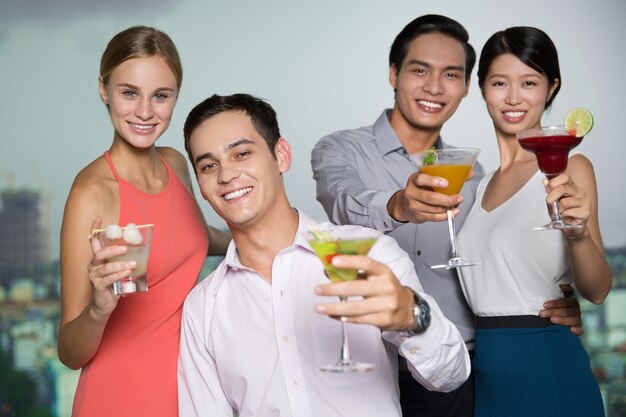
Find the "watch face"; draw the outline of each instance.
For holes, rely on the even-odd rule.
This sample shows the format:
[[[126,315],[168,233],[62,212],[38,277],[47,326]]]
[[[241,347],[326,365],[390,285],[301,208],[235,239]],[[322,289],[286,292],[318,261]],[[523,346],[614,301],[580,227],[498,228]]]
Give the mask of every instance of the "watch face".
[[[420,310],[421,322],[424,329],[426,329],[429,325],[431,320],[430,309],[428,303],[424,302],[421,306]]]

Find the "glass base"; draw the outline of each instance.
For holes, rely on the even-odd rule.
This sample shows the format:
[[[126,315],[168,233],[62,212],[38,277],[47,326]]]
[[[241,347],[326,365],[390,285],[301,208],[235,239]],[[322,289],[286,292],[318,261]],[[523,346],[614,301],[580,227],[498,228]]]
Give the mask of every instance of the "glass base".
[[[461,267],[467,267],[476,266],[480,265],[480,263],[470,262],[462,260],[459,256],[454,258],[450,258],[447,264],[435,265],[434,265],[429,268],[434,269],[451,269]]]
[[[326,372],[340,373],[363,372],[373,371],[376,367],[372,364],[362,363],[351,361],[340,361],[334,364],[322,366],[317,368],[319,371]]]
[[[583,226],[579,224],[568,224],[561,220],[557,220],[559,221],[553,221],[545,225],[539,227],[535,227],[534,230],[554,230],[575,229],[580,228]]]
[[[144,292],[148,291],[148,287],[147,283],[146,274],[141,275],[132,277],[128,277],[114,283],[113,285],[114,295],[123,295],[135,293],[140,292]]]

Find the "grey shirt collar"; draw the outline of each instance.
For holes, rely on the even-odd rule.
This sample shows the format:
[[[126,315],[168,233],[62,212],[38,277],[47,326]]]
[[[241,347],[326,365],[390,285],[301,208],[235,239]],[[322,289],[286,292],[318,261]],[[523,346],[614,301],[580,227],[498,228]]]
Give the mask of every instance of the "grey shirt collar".
[[[406,151],[402,143],[391,126],[389,118],[393,109],[385,109],[376,121],[373,126],[374,135],[376,139],[378,148],[381,156],[384,156],[390,153],[404,150],[406,155]],[[440,149],[446,146],[439,135],[435,143],[436,149]]]

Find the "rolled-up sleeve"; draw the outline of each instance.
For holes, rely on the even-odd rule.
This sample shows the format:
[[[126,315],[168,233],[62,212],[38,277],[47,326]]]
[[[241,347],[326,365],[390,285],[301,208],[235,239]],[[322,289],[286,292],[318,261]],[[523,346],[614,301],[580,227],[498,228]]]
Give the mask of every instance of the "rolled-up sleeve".
[[[457,328],[448,320],[444,317],[435,300],[429,295],[419,292],[420,297],[427,301],[431,309],[431,324],[425,332],[408,338],[403,336],[398,332],[387,331],[382,333],[385,339],[396,346],[401,356],[405,358],[414,379],[431,391],[449,392],[459,387],[469,376],[471,364],[465,344]]]
[[[378,190],[367,187],[362,176],[361,169],[371,169],[362,158],[368,158],[368,154],[353,152],[333,137],[329,136],[319,141],[315,146],[312,152],[311,163],[315,180],[317,185],[317,198],[324,208],[331,221],[336,224],[355,224],[373,228],[384,232],[392,230],[402,224],[394,220],[387,211],[387,204],[392,195],[401,188],[390,190]]]
[[[401,249],[393,238],[386,236],[381,236],[369,254],[372,258],[388,264],[401,283],[415,291],[429,304],[431,312],[431,324],[425,332],[411,337],[404,337],[400,332],[390,331],[383,332],[383,338],[394,345],[398,350],[399,354],[405,358],[413,377],[425,387],[432,391],[449,392],[459,387],[469,376],[471,366],[468,352],[462,336],[454,324],[445,317],[434,298],[424,292],[415,270],[414,266],[407,254]]]

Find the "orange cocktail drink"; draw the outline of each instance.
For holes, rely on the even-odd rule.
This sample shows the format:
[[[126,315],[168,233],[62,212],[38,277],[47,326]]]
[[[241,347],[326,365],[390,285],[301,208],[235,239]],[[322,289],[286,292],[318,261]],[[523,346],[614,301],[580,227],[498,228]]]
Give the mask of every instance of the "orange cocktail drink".
[[[459,194],[472,168],[472,165],[428,165],[420,167],[420,172],[433,176],[445,178],[448,182],[448,186],[444,188],[433,188],[434,191],[449,195]]]
[[[443,188],[432,187],[433,191],[450,196],[460,194],[464,184],[468,177],[480,151],[479,149],[471,148],[444,148],[442,149],[430,149],[410,156],[411,157],[421,173],[434,177],[444,178],[448,182],[448,186]],[[454,207],[446,207],[448,222],[448,229],[451,247],[449,260],[444,264],[431,265],[431,269],[435,269],[444,268],[449,269],[461,267],[474,266],[478,264],[465,261],[459,256],[456,243],[456,231],[453,211]]]

